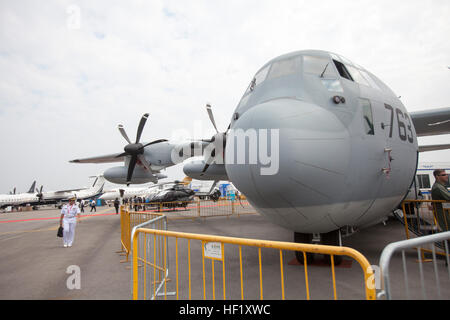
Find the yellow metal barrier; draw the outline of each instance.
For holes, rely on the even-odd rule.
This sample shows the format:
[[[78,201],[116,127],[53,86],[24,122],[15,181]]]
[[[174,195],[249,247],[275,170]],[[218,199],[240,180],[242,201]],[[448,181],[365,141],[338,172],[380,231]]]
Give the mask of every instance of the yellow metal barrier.
[[[157,212],[166,214],[169,219],[192,218],[200,218],[237,215],[246,214],[252,214],[256,212],[247,200],[232,200],[222,199],[217,201],[207,200],[182,201],[166,202],[160,202],[140,204],[135,204],[136,210],[145,210],[142,212]],[[130,208],[131,210],[135,208]]]
[[[234,292],[240,287],[240,298],[244,300],[244,278],[243,269],[255,268],[243,262],[243,248],[248,255],[254,254],[250,247],[256,248],[258,256],[257,278],[252,273],[246,274],[246,279],[250,278],[259,284],[259,298],[264,299],[263,280],[262,249],[267,248],[272,257],[270,263],[279,260],[281,299],[285,299],[285,276],[283,251],[302,251],[305,260],[304,271],[305,277],[306,299],[310,300],[310,288],[306,253],[311,253],[331,255],[331,272],[333,288],[333,297],[337,300],[336,275],[334,261],[334,256],[339,255],[349,256],[358,262],[362,269],[364,285],[360,288],[364,290],[366,299],[374,300],[376,296],[373,271],[367,259],[359,252],[351,248],[272,241],[228,237],[187,233],[150,229],[139,228],[135,232],[133,239],[133,299],[146,299],[149,292],[156,293],[156,285],[164,286],[164,299],[168,298],[167,283],[174,280],[169,278],[168,264],[175,265],[174,281],[176,298],[180,299],[180,289],[182,285],[184,292],[188,291],[187,298],[192,299],[193,279],[196,284],[195,288],[199,289],[197,282],[202,281],[203,299],[207,298],[206,276],[207,272],[205,262],[209,260],[211,264],[211,287],[212,299],[216,299],[216,277],[222,278],[222,291],[223,299],[227,299],[227,280]],[[225,264],[225,251],[230,252],[229,245],[238,246],[239,252],[239,257],[226,253],[229,258]],[[192,240],[201,241],[201,257],[196,251],[192,252]],[[201,279],[198,274],[199,266],[192,268],[192,264],[199,262],[194,259],[201,259],[202,263],[201,268],[202,272]],[[138,269],[140,265],[148,266],[150,270],[139,276]],[[187,241],[187,250],[180,249],[180,239]],[[222,264],[221,272],[215,272],[215,261]],[[274,276],[271,272],[269,281],[273,287]],[[250,286],[249,291],[254,292],[258,289]],[[187,267],[179,262],[187,260]],[[162,252],[157,253],[157,248],[163,248]],[[171,252],[175,252],[175,256],[169,254],[169,247]],[[278,250],[278,254],[273,255],[274,250]],[[225,265],[229,266],[227,274]],[[183,274],[179,271],[185,267]],[[157,294],[153,294],[152,298],[156,298]],[[239,263],[239,268],[235,265]],[[241,285],[236,285],[237,281]]]
[[[450,202],[439,200],[406,200],[402,202],[403,220],[405,227],[405,231],[407,239],[411,239],[410,231],[419,236],[427,235],[443,231],[448,231],[450,222],[449,219],[449,208]]]
[[[441,200],[404,200],[402,204],[403,217],[402,217],[405,228],[406,238],[411,239],[412,238],[411,233],[413,233],[419,237],[438,233],[449,230],[450,220],[450,212],[449,210],[450,202]],[[445,252],[443,252],[443,243],[436,243],[435,246],[441,251],[436,251],[436,254],[445,256]],[[428,249],[421,248],[422,257],[423,261],[428,262],[433,261],[429,259],[426,259],[424,253],[426,252],[431,253],[432,251]]]
[[[120,215],[121,221],[121,240],[122,250],[120,251],[126,255],[126,260],[120,262],[128,262],[128,257],[131,249],[131,233],[133,228],[138,225],[144,222],[154,219],[154,218],[162,216],[162,214],[153,212],[134,212],[130,211],[126,206],[121,206],[120,211],[121,217]]]

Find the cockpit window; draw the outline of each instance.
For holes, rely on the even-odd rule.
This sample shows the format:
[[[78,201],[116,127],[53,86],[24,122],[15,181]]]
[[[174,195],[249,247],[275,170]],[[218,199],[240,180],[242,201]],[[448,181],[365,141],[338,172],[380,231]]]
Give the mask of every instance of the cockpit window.
[[[255,76],[254,78],[256,81],[256,85],[258,85],[263,82],[266,78],[269,70],[270,69],[270,65],[267,66],[259,71]]]
[[[369,84],[365,78],[362,75],[359,70],[354,67],[350,66],[347,66],[347,69],[350,73],[355,82],[356,82],[359,84],[366,85],[364,86],[369,86]]]
[[[354,81],[352,77],[346,67],[342,62],[335,60],[333,60],[334,63],[341,77],[345,78],[351,81]]]
[[[303,68],[305,73],[308,73],[318,75],[324,78],[336,78],[337,74],[336,76],[334,69],[330,67],[330,60],[324,58],[313,56],[304,56],[303,59]]]
[[[301,61],[301,57],[300,56],[296,56],[294,57],[282,60],[276,61],[273,63],[269,73],[267,77],[267,79],[271,79],[287,75],[296,73],[300,65]]]
[[[254,90],[255,87],[265,81],[269,70],[271,65],[268,65],[262,69],[255,75],[250,84],[245,94]]]
[[[374,135],[374,130],[373,117],[371,104],[369,100],[364,99],[360,99],[362,108],[363,122],[365,133],[368,135]]]
[[[361,75],[365,78],[371,87],[378,90],[382,90],[379,87],[372,78],[366,71],[362,70],[360,70]]]

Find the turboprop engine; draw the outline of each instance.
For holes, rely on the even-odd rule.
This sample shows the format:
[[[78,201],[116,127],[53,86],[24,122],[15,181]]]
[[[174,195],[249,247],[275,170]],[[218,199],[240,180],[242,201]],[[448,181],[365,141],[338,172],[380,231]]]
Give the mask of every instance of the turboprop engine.
[[[153,174],[144,168],[138,166],[134,168],[134,172],[131,180],[132,181],[127,181],[128,166],[119,166],[117,167],[113,167],[106,170],[103,174],[106,180],[112,183],[119,184],[127,184],[125,183],[130,182],[133,184],[142,184],[150,182],[157,183],[157,180],[160,179],[167,178],[167,176],[163,174],[159,173],[155,173]]]

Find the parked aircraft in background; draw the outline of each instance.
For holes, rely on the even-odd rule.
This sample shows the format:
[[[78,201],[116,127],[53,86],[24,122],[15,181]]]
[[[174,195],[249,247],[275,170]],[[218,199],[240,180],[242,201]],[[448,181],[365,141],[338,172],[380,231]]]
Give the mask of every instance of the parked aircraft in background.
[[[27,193],[7,195],[0,195],[0,208],[4,208],[10,206],[15,207],[29,205],[34,207],[40,205],[55,204],[59,202],[68,201],[69,198],[75,197],[79,200],[84,199],[92,199],[101,194],[106,180],[101,176],[97,176],[92,186],[88,188],[70,189],[66,190],[43,192],[43,186],[41,186],[39,190],[32,191],[36,183],[34,181],[32,187]]]
[[[77,200],[86,199],[92,199],[102,194],[103,192],[103,188],[105,184],[105,180],[103,176],[99,175],[100,176],[95,176],[95,180],[91,187],[85,188],[71,189],[55,191],[43,192],[41,190],[42,198],[42,202],[49,204],[50,203],[55,203],[61,201],[66,201],[74,196]]]
[[[136,197],[146,197],[151,193],[153,189],[158,189],[160,185],[151,185],[153,186],[145,187],[131,187],[117,188],[104,192],[99,198],[99,199],[107,201],[111,201],[117,199],[115,198],[121,199],[119,198],[128,199]],[[122,193],[122,198],[121,195],[121,191]]]
[[[415,176],[419,151],[447,149],[450,145],[418,146],[417,136],[450,133],[450,108],[409,113],[394,92],[373,74],[339,55],[324,51],[306,50],[282,55],[268,62],[256,73],[232,115],[230,124],[226,132],[219,132],[216,127],[211,107],[207,105],[207,111],[217,133],[209,140],[214,152],[205,153],[203,161],[185,164],[184,173],[196,179],[213,180],[229,180],[245,195],[252,206],[262,215],[274,223],[293,231],[295,242],[309,243],[313,241],[313,234],[320,234],[321,244],[341,245],[341,230],[350,225],[353,231],[379,222],[395,209],[406,195]],[[250,163],[255,155],[266,157]],[[297,259],[302,260],[304,255],[298,254]],[[243,143],[235,142],[243,136]],[[246,160],[240,163],[239,156]],[[237,132],[247,133],[238,136]]]
[[[117,188],[104,192],[99,198],[99,199],[107,201],[115,200],[117,198],[129,199],[135,197],[148,198],[152,197],[165,188],[171,185],[175,184],[188,185],[192,179],[188,177],[186,177],[181,181],[167,182],[155,184],[147,187],[127,187]]]
[[[0,208],[5,208],[9,206],[17,207],[22,206],[29,205],[33,206],[40,203],[40,199],[38,196],[38,192],[39,191],[35,190],[36,181],[34,181],[31,186],[28,192],[24,193],[16,194],[16,188],[13,189],[13,192],[10,192],[10,194],[4,194],[0,195]]]
[[[216,181],[212,180],[210,181],[196,180],[192,180],[189,186],[194,191],[196,196],[197,196],[201,199],[205,198],[214,200],[218,200],[222,196],[226,197],[227,196],[236,196],[241,193],[236,189],[234,185],[228,181]]]
[[[162,204],[169,207],[176,206],[176,205],[172,203],[176,201],[181,202],[181,206],[186,207],[188,203],[194,199],[195,192],[190,188],[180,183],[176,183],[168,188],[162,190],[158,190],[153,194],[148,197],[149,202],[156,203],[164,203]]]
[[[34,193],[35,191],[36,181],[33,181],[33,182],[28,192],[26,193]],[[16,187],[14,187],[12,191],[9,192],[9,195],[16,195]]]

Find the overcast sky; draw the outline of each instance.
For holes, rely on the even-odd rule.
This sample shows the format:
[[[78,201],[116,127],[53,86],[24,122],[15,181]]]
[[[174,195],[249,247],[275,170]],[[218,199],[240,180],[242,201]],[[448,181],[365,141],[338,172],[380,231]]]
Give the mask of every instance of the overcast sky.
[[[211,1],[48,1],[0,0],[0,142],[2,155],[0,159],[0,193],[5,193],[15,187],[24,193],[35,179],[46,191],[90,185],[90,177],[116,164],[70,164],[71,159],[94,156],[122,151],[126,142],[116,128],[119,123],[123,124],[130,138],[134,139],[140,117],[147,111],[150,115],[141,140],[146,141],[173,137],[175,133],[200,131],[206,138],[215,133],[205,110],[205,102],[211,102],[219,130],[226,130],[233,111],[254,74],[268,60],[288,52],[307,49],[321,49],[341,54],[375,74],[397,94],[410,112],[450,106],[450,22],[450,0],[374,1],[303,1],[299,0]],[[438,151],[421,155],[421,161],[450,161],[450,151]],[[450,135],[435,138],[419,139],[419,143],[448,143]],[[172,178],[183,178],[182,167],[178,165],[165,171]]]

